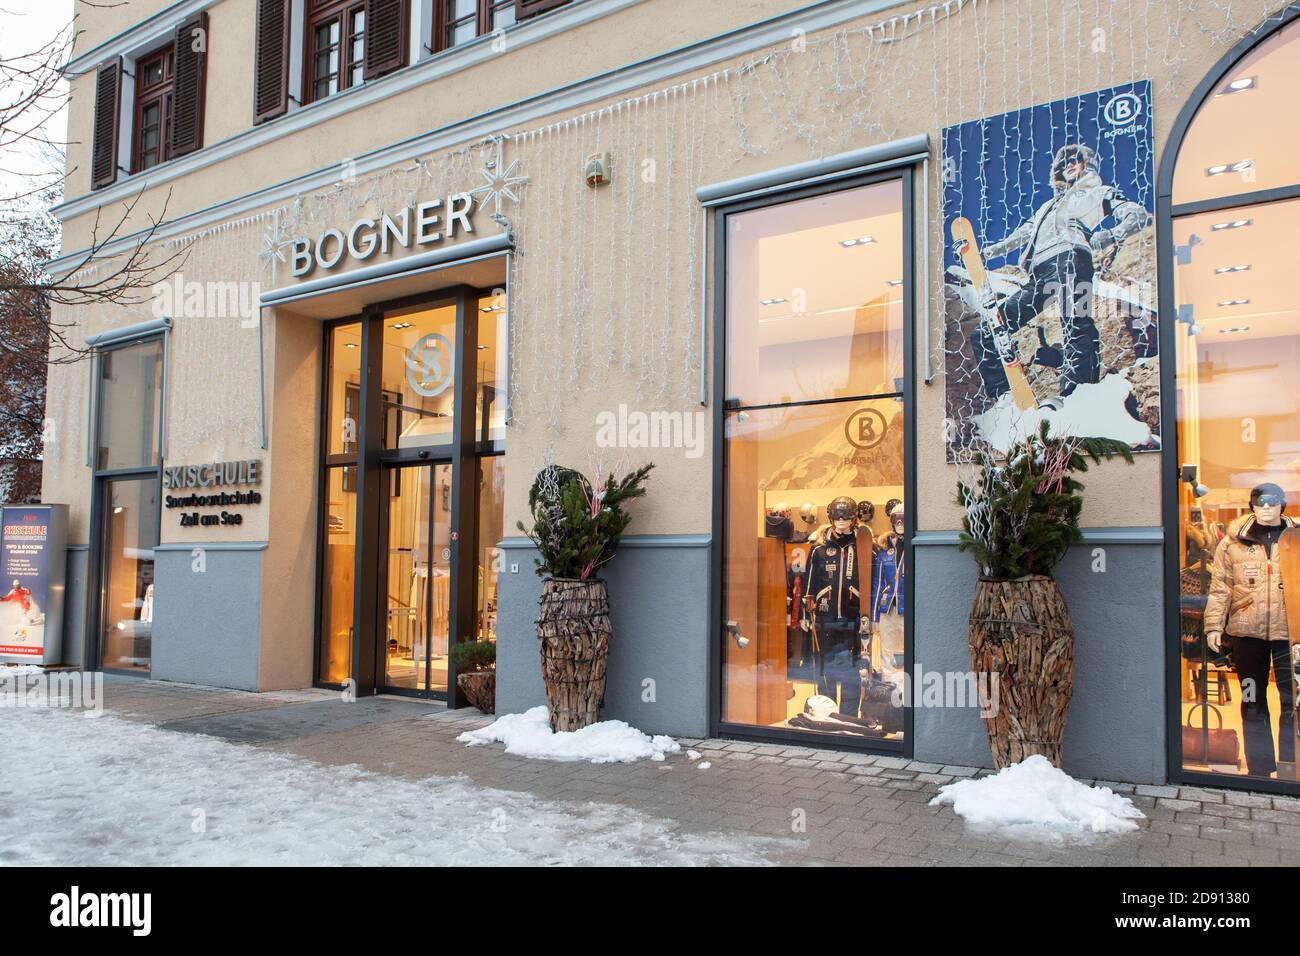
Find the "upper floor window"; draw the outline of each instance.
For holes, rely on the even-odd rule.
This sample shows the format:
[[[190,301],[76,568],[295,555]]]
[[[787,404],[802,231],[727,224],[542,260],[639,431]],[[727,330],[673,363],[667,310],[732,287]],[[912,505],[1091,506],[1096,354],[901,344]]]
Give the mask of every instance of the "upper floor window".
[[[366,15],[367,3],[363,0],[313,0],[312,8],[307,17],[306,52],[308,101],[315,101],[364,82]]]
[[[207,14],[202,11],[177,25],[169,42],[134,59],[116,58],[99,65],[96,76],[91,168],[93,189],[114,183],[120,171],[139,172],[201,148],[203,140],[207,53],[210,41]]]
[[[132,164],[132,172],[142,171],[170,158],[170,132],[172,120],[174,56],[174,47],[170,44],[138,60],[136,68],[136,99],[134,115],[135,137]]]

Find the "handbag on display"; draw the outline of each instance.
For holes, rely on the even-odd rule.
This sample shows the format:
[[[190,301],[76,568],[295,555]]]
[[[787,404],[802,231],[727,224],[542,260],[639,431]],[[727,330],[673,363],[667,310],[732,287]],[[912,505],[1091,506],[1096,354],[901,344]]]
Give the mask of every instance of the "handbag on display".
[[[1236,729],[1224,728],[1221,713],[1217,707],[1202,701],[1190,710],[1181,732],[1183,760],[1198,763],[1239,764],[1239,741]],[[1192,725],[1192,716],[1197,710],[1212,711],[1217,719],[1217,727],[1207,728],[1208,713],[1203,717],[1201,726]]]

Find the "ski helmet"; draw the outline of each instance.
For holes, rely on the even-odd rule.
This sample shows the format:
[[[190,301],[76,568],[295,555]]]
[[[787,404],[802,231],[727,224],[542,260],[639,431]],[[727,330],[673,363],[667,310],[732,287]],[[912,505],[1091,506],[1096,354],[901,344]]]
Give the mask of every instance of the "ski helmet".
[[[1266,506],[1281,506],[1284,513],[1287,502],[1285,492],[1279,485],[1270,482],[1261,484],[1252,489],[1250,495],[1250,507],[1253,509],[1261,505]]]
[[[897,533],[901,532],[900,524],[905,527],[905,507],[900,501],[889,513],[891,528]]]
[[[891,516],[896,507],[902,504],[901,500],[896,498],[890,498],[885,505],[885,516]]]
[[[1065,169],[1068,165],[1080,163],[1093,172],[1098,172],[1098,163],[1095,151],[1083,144],[1067,144],[1059,149],[1054,156],[1051,168],[1051,179],[1054,187],[1059,188],[1068,185],[1064,176]]]
[[[788,503],[782,501],[768,508],[767,513],[769,516],[787,518],[790,516],[790,507]]]
[[[851,497],[841,496],[834,499],[827,507],[827,516],[831,521],[842,520],[852,520],[856,517],[857,505]]]
[[[860,523],[868,523],[874,518],[875,512],[875,505],[870,501],[865,499],[857,504],[857,518]]]
[[[800,516],[804,523],[811,525],[815,525],[817,521],[817,506],[811,502],[805,502],[800,509]]]

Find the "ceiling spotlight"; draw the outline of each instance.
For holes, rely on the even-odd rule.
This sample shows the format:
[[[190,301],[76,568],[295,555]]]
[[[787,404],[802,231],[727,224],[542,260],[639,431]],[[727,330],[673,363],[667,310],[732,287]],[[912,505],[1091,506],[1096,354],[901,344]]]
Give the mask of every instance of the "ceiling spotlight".
[[[1248,218],[1212,224],[1211,230],[1216,232],[1226,230],[1247,227],[1253,225],[1253,219]]]
[[[504,306],[498,304],[484,307],[481,307],[481,313],[487,313],[500,312],[505,310]]]
[[[1239,78],[1228,83],[1219,90],[1217,95],[1221,96],[1258,88],[1258,76],[1251,76],[1253,77]]]
[[[413,327],[413,323],[407,322],[400,322],[392,325],[391,328],[395,330],[401,330]]]
[[[860,245],[874,244],[876,241],[872,236],[864,236],[855,238],[840,240],[839,243],[842,247],[848,248]]]
[[[486,345],[479,345],[476,347],[478,351],[482,351],[486,350],[490,347]]]
[[[1247,159],[1228,164],[1219,164],[1206,168],[1206,175],[1212,177],[1223,175],[1231,173],[1242,172],[1254,168],[1256,162],[1252,159]]]
[[[770,298],[765,298],[760,300],[760,305],[766,306],[785,303],[789,300],[783,297],[772,297]]]
[[[1248,298],[1240,298],[1234,299],[1220,301],[1217,303],[1218,307],[1223,308],[1241,306],[1249,304],[1252,301]]]
[[[345,348],[354,349],[358,347],[356,343],[345,343]]]
[[[1240,264],[1226,267],[1219,267],[1214,270],[1216,275],[1220,275],[1243,272],[1251,270],[1251,265],[1247,264]]]
[[[904,279],[890,279],[892,280],[887,280],[886,284],[891,287],[898,287],[903,285]]]
[[[1251,326],[1236,326],[1224,328],[1219,330],[1220,334],[1237,334],[1250,331]]]

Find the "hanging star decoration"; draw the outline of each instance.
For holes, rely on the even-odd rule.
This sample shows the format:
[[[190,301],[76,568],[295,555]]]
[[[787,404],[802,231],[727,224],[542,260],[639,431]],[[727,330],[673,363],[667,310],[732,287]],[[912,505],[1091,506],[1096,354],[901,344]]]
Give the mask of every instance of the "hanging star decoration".
[[[528,182],[528,177],[519,174],[520,163],[518,159],[512,160],[508,166],[504,165],[503,146],[505,137],[499,136],[487,141],[494,145],[492,157],[486,160],[480,173],[485,183],[469,191],[480,206],[493,206],[489,217],[509,233],[512,226],[502,213],[502,199],[507,198],[517,204],[520,200],[515,188]]]
[[[264,233],[262,249],[256,254],[271,271],[272,285],[276,284],[277,263],[287,263],[284,249],[291,244],[291,240],[286,237],[286,232],[282,208],[274,212],[273,223]]]

